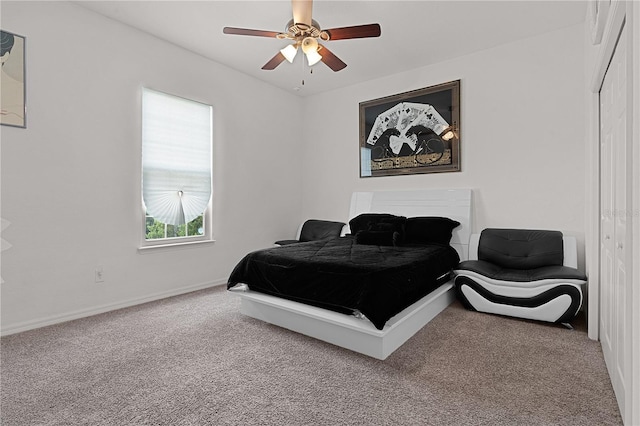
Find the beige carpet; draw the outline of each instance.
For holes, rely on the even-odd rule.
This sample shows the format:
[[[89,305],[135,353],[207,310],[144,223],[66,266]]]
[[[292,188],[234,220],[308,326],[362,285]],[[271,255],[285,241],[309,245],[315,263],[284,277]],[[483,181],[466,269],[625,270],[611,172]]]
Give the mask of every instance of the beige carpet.
[[[558,326],[499,317],[466,311],[456,302],[383,362],[239,315],[237,298],[218,287],[93,317],[1,338],[1,422],[2,426],[49,425],[457,425],[607,425],[622,424],[598,342],[588,340],[583,321],[578,320],[574,332]]]

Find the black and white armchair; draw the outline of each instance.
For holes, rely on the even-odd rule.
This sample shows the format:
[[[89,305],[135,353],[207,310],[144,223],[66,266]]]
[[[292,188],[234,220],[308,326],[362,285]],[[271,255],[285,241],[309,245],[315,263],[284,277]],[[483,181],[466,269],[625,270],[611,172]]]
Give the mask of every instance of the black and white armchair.
[[[583,287],[586,282],[586,276],[577,269],[577,251],[575,238],[566,236],[558,231],[515,229],[499,229],[491,228],[471,236],[469,249],[470,259],[459,264],[455,271],[455,286],[458,297],[467,309],[483,312],[535,320],[559,323],[571,328],[569,322],[575,317],[583,303]]]

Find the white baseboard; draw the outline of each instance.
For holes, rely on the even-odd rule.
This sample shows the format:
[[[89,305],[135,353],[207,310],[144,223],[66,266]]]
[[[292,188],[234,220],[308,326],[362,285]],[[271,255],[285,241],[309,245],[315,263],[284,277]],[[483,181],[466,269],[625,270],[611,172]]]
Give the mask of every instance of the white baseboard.
[[[97,306],[70,312],[8,325],[0,330],[0,336],[5,336],[60,323],[91,316],[145,303],[154,301],[195,291],[226,284],[227,279],[225,278],[194,285],[183,287],[123,301],[114,303]]]

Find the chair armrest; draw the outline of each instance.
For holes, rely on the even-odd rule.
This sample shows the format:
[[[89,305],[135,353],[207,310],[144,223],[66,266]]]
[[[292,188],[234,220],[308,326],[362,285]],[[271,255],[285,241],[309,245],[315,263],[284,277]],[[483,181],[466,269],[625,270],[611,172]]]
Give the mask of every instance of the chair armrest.
[[[478,250],[479,244],[480,234],[471,234],[469,244],[469,253],[468,255],[469,259],[467,260],[478,260]]]
[[[577,245],[576,238],[572,236],[563,236],[563,252],[564,256],[563,261],[563,265],[575,268],[577,268]]]

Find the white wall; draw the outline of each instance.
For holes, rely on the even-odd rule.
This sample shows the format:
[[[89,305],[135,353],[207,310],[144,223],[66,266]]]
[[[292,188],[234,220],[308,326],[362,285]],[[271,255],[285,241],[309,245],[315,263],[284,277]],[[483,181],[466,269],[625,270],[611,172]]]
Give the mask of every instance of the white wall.
[[[303,216],[347,220],[350,193],[354,191],[393,190],[424,188],[472,188],[474,192],[474,231],[488,227],[517,227],[561,230],[578,238],[581,269],[583,265],[585,192],[585,150],[583,25],[578,25],[441,63],[307,98],[305,104],[305,152]],[[461,172],[405,176],[359,178],[359,102],[370,100],[458,79],[461,79]]]
[[[14,246],[2,254],[2,331],[9,332],[167,294],[224,282],[236,262],[249,251],[269,245],[277,239],[293,237],[301,211],[301,182],[291,176],[300,176],[298,128],[284,134],[282,123],[297,123],[301,99],[216,63],[68,3],[50,2],[2,2],[2,29],[27,36],[27,130],[1,126],[2,217],[12,223],[1,235]],[[216,242],[210,245],[142,253],[137,251],[142,231],[140,184],[140,91],[143,86],[208,103],[214,106],[214,231]],[[105,283],[94,284],[94,267],[104,267]]]
[[[27,36],[28,129],[1,127],[2,147],[2,216],[13,223],[1,235],[14,246],[2,254],[2,331],[6,333],[162,295],[224,282],[234,264],[248,251],[269,245],[272,241],[292,236],[300,220],[307,217],[346,220],[351,191],[459,187],[475,189],[475,231],[490,226],[553,228],[578,236],[581,254],[584,237],[584,92],[582,26],[572,27],[420,69],[302,99],[69,3],[2,2],[2,29]],[[139,106],[142,85],[214,105],[215,120],[214,199],[215,245],[141,253],[137,250],[141,234]],[[358,174],[358,102],[461,78],[462,172],[454,173],[359,179]],[[106,283],[94,284],[94,267],[103,265]],[[304,123],[291,131],[297,117]]]

